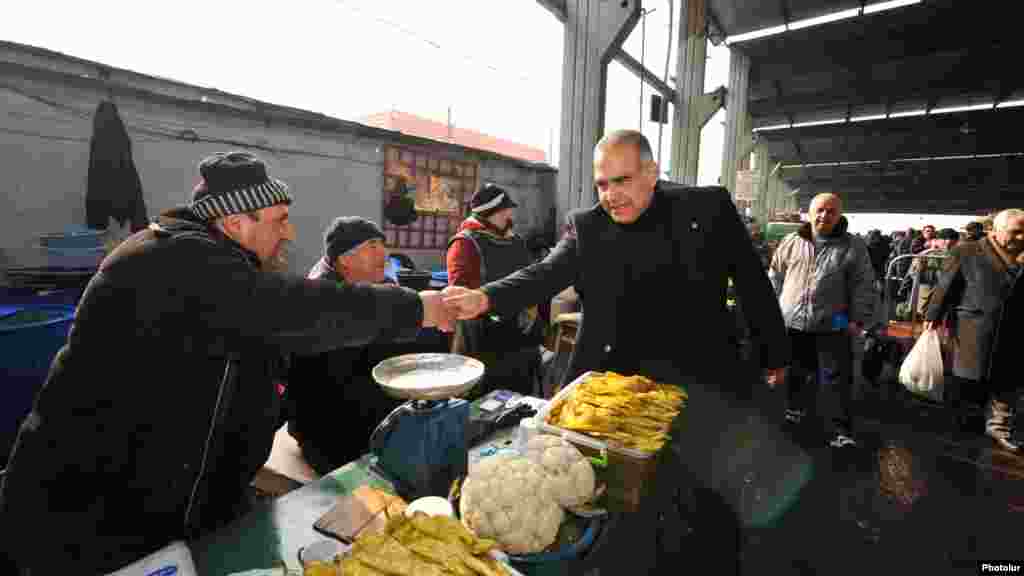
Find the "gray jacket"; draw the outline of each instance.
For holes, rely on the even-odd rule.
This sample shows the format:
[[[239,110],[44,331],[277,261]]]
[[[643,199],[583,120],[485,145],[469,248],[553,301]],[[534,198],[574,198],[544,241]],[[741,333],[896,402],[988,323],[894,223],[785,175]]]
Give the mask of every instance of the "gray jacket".
[[[769,271],[769,276],[778,297],[786,326],[792,329],[815,333],[841,331],[844,327],[844,317],[850,323],[858,323],[865,327],[871,326],[875,307],[875,295],[873,289],[874,273],[866,244],[860,239],[848,233],[846,219],[842,218],[835,231],[819,249],[812,238],[810,224],[806,223],[800,229],[784,238],[775,252]]]

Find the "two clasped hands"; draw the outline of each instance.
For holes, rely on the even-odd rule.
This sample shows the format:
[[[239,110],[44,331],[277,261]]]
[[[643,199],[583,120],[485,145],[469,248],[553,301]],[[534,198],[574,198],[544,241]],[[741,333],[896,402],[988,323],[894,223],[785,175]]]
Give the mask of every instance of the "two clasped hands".
[[[468,320],[477,317],[486,312],[490,305],[490,301],[482,290],[472,290],[458,286],[450,286],[438,292],[419,292],[424,299],[424,327],[429,319],[439,329],[449,333],[454,329],[456,320]],[[768,369],[765,375],[769,386],[773,387],[785,381],[785,368]]]
[[[475,318],[481,315],[489,309],[490,303],[486,293],[480,290],[473,290],[456,286],[450,286],[440,291],[431,291],[419,292],[424,304],[424,327],[434,327],[447,332],[454,331],[455,320],[465,320]],[[781,385],[785,380],[785,368],[767,369],[766,378],[768,385],[773,388],[777,385]]]
[[[419,292],[420,297],[423,304],[423,328],[437,328],[446,332],[453,332],[456,320],[466,320],[475,318],[486,312],[490,305],[489,300],[484,292],[456,286],[449,286],[440,291],[423,291]]]

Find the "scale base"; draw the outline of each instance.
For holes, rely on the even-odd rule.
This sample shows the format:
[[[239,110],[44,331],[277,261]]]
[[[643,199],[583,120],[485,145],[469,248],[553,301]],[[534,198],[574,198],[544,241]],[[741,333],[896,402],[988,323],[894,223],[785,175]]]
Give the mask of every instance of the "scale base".
[[[398,409],[383,423],[371,440],[371,451],[377,458],[377,465],[385,477],[392,481],[400,496],[409,501],[425,496],[447,497],[452,482],[468,472],[468,453],[467,430],[469,419],[469,402],[459,399],[444,400],[411,400]]]

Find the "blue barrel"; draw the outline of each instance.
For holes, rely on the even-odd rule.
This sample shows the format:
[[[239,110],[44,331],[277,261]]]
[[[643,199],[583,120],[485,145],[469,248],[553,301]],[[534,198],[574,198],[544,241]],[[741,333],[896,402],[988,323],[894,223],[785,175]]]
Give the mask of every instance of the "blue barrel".
[[[35,396],[47,377],[51,362],[59,349],[65,344],[74,317],[75,306],[67,304],[0,304],[0,379],[2,399],[0,399],[0,461],[5,462],[16,435],[20,422],[30,409]]]

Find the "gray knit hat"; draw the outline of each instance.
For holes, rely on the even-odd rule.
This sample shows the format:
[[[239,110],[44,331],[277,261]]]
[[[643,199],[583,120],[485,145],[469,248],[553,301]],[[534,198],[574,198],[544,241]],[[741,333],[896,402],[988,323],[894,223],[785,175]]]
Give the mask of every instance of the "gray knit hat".
[[[250,212],[280,204],[290,204],[292,200],[286,183],[268,176],[265,163],[249,152],[220,152],[204,159],[199,164],[201,180],[194,190],[191,204],[191,208],[196,215],[208,222],[229,215]]]

